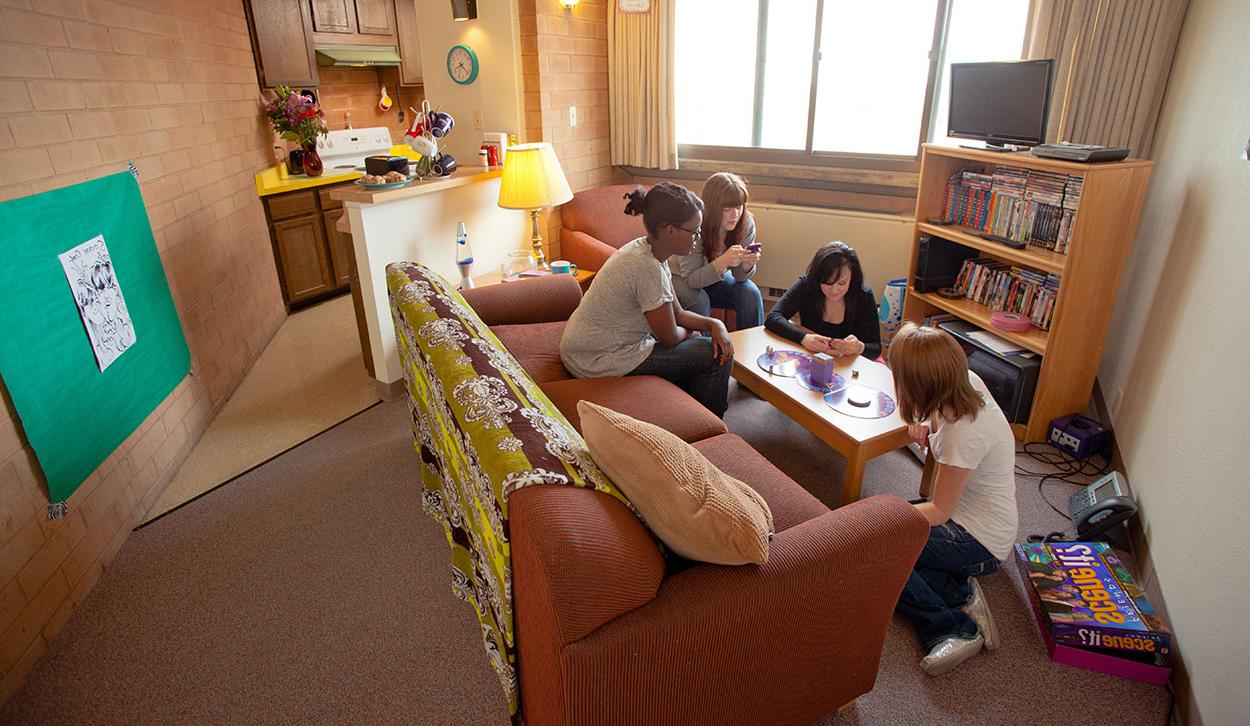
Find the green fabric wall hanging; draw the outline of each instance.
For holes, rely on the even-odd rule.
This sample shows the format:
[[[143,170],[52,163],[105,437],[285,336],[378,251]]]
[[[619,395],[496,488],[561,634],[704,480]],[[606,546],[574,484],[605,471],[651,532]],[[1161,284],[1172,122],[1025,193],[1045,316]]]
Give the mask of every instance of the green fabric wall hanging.
[[[137,181],[130,173],[122,173],[0,204],[0,251],[0,309],[4,310],[4,335],[0,337],[0,371],[28,439],[43,469],[52,503],[62,502],[126,439],[187,375],[191,357],[164,273]],[[133,341],[102,371],[59,255],[102,235],[113,265],[106,273],[119,287],[133,327]]]

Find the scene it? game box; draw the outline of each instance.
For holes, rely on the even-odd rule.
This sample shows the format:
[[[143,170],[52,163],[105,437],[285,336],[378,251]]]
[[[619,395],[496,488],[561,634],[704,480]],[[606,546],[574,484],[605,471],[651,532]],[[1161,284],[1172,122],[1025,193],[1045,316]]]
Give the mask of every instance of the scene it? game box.
[[[1170,633],[1132,576],[1107,544],[1099,542],[1053,542],[1016,544],[1017,563],[1028,584],[1029,595],[1052,660],[1148,682],[1163,683],[1169,673],[1168,658],[1172,643]]]

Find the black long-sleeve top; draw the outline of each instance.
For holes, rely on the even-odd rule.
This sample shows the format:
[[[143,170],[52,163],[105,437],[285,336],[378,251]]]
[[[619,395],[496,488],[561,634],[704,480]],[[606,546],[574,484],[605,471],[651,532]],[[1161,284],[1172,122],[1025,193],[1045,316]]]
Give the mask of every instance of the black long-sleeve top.
[[[866,286],[861,289],[857,298],[853,300],[848,296],[845,316],[842,323],[831,323],[824,320],[824,295],[805,295],[805,276],[801,276],[787,291],[767,315],[765,326],[769,331],[800,345],[805,332],[789,321],[797,313],[803,326],[815,334],[841,339],[853,334],[865,347],[863,356],[872,359],[878,358],[881,350],[877,307],[872,290]]]

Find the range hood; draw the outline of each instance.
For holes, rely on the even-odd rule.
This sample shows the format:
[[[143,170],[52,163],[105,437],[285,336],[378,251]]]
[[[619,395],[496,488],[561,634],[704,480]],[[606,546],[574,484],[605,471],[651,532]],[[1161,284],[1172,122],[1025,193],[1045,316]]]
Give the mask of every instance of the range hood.
[[[314,47],[317,65],[323,67],[394,67],[401,65],[401,59],[396,48],[392,46],[364,45],[322,45]]]

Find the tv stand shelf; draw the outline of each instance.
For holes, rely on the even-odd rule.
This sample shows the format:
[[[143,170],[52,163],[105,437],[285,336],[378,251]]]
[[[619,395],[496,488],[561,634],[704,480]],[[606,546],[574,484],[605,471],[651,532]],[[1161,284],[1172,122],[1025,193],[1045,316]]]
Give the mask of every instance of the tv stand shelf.
[[[1045,272],[1062,273],[1065,265],[1065,255],[1032,246],[1021,249],[1015,249],[1000,243],[975,236],[972,230],[959,225],[940,225],[928,223],[921,223],[916,226],[922,233],[937,236],[985,252],[987,256],[994,257],[1008,263],[1026,266]]]
[[[908,290],[904,302],[903,318],[920,324],[926,316],[945,311],[1044,356],[1027,424],[1012,424],[1017,437],[1027,441],[1045,441],[1049,421],[1063,415],[1087,410],[1118,291],[1146,193],[1153,162],[1131,159],[1119,162],[1088,164],[1035,157],[1026,152],[1003,153],[926,144],[922,152]],[[947,179],[959,169],[974,168],[990,173],[999,166],[1083,176],[1082,195],[1075,215],[1067,255],[1031,246],[1019,250],[975,236],[966,226],[930,224],[922,220],[942,218]],[[965,298],[947,299],[931,293],[915,292],[914,281],[919,239],[925,235],[935,235],[978,250],[985,257],[1061,276],[1050,330],[1031,329],[1020,334],[996,330],[990,326],[991,309]]]
[[[906,295],[915,296],[929,305],[950,313],[1038,354],[1045,355],[1047,344],[1047,331],[1036,328],[1023,332],[1014,332],[999,330],[991,327],[990,320],[993,311],[989,308],[966,298],[948,299],[932,293],[920,293],[909,287]]]

